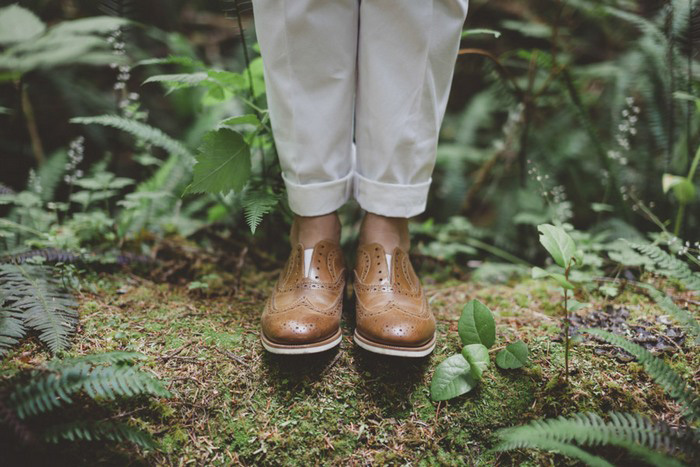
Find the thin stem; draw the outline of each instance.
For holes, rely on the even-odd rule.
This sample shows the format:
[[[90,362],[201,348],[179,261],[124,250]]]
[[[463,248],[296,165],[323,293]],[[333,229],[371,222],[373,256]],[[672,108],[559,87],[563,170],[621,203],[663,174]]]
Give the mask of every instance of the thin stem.
[[[252,77],[252,73],[250,69],[250,58],[248,52],[247,42],[245,37],[240,10],[239,4],[239,0],[235,0],[236,15],[237,23],[239,29],[246,68],[249,84],[249,91],[252,99],[256,98],[255,97],[254,87]]]
[[[700,164],[700,147],[699,147],[695,154],[694,158],[691,165],[687,178],[690,182],[692,182],[696,172],[699,164]]]
[[[27,88],[24,82],[20,82],[21,105],[30,139],[33,153],[39,167],[45,161],[45,155],[42,142],[39,133],[32,105],[28,95]]]
[[[564,311],[565,317],[564,322],[564,326],[565,360],[565,380],[568,384],[569,376],[569,330],[570,322],[569,318],[568,301],[568,289],[564,288]],[[565,271],[565,277],[568,283],[571,265],[569,264]]]
[[[681,201],[677,212],[675,221],[674,226],[674,236],[678,237],[680,233],[680,229],[683,222],[684,215],[686,204],[687,203],[682,202]]]
[[[674,228],[674,235],[678,236],[680,232],[681,226],[683,222],[686,204],[685,202],[680,202],[675,221]],[[692,184],[700,161],[700,146],[695,154],[690,168],[688,174],[686,178],[688,182]],[[690,141],[687,143],[690,144]]]
[[[531,267],[531,264],[513,255],[506,251],[492,245],[486,243],[474,238],[465,238],[465,243],[475,247],[486,251],[496,256],[500,257],[515,264],[519,264],[527,267]]]

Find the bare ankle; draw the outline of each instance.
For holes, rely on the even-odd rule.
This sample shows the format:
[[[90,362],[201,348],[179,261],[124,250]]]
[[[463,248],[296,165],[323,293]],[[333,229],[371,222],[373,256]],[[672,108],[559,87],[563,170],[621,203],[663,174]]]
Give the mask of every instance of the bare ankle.
[[[397,246],[407,252],[410,250],[410,237],[408,229],[408,218],[387,217],[367,212],[361,224],[359,244],[375,243],[380,243],[387,253],[391,252]]]
[[[326,215],[309,217],[303,216],[296,216],[292,225],[290,233],[290,242],[294,248],[299,242],[306,248],[311,248],[320,241],[327,240],[336,243],[340,242],[341,225],[337,213],[334,212]]]

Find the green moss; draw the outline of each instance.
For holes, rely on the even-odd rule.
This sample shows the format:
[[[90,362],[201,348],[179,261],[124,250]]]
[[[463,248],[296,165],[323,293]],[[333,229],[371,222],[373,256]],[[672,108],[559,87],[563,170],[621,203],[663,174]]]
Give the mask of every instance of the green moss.
[[[352,327],[346,315],[343,324],[344,339],[339,351],[299,358],[266,355],[258,340],[260,308],[273,275],[252,270],[242,277],[245,294],[206,297],[187,293],[184,287],[143,283],[132,288],[122,286],[126,279],[117,275],[101,277],[96,293],[81,302],[82,342],[72,353],[132,349],[148,355],[147,368],[166,380],[175,398],[152,403],[141,420],[140,412],[132,421],[152,427],[164,449],[153,455],[153,463],[187,463],[225,465],[230,463],[304,465],[324,463],[447,465],[537,465],[569,462],[552,454],[527,451],[506,454],[489,452],[495,430],[537,419],[587,410],[599,412],[621,410],[663,415],[676,409],[636,363],[622,364],[609,357],[596,355],[592,344],[582,343],[572,348],[572,374],[568,385],[563,382],[563,346],[551,339],[559,334],[559,290],[547,282],[527,280],[506,285],[451,284],[427,289],[434,295],[431,305],[438,318],[438,345],[432,357],[416,361],[390,358],[367,353],[351,344]],[[530,346],[532,365],[526,369],[505,371],[491,365],[478,387],[470,393],[439,405],[429,400],[429,382],[437,363],[461,349],[455,326],[464,301],[476,297],[492,308],[497,320],[498,339],[491,356],[505,343],[522,338]],[[27,341],[6,359],[0,380],[24,367],[27,354],[37,363],[48,355],[32,341]],[[670,360],[675,369],[689,378],[698,366],[698,354],[685,347]],[[641,297],[632,313],[635,320],[659,311]],[[125,290],[117,295],[108,291]]]

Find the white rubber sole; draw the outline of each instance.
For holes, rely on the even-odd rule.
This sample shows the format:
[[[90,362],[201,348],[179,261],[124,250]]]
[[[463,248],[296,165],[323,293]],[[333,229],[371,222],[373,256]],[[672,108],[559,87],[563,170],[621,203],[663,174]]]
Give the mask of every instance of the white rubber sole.
[[[425,346],[416,349],[391,347],[384,346],[377,344],[373,344],[360,336],[359,337],[355,330],[354,337],[354,342],[360,347],[370,352],[384,355],[402,357],[417,358],[424,357],[432,353],[436,345],[436,341],[435,336],[430,343]]]
[[[317,345],[301,345],[297,346],[289,345],[282,345],[273,343],[266,339],[264,335],[261,334],[261,342],[266,351],[271,353],[281,355],[298,355],[319,353],[333,348],[341,343],[342,339],[342,334],[339,330],[337,336],[334,336],[328,340]]]

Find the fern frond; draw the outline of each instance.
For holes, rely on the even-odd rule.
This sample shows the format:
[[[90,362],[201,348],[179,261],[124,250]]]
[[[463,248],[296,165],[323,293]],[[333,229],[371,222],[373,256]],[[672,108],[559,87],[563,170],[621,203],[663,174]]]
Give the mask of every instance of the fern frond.
[[[50,364],[48,372],[36,372],[29,382],[15,389],[8,397],[9,405],[21,419],[47,412],[72,402],[71,396],[82,391],[93,399],[102,399],[113,400],[119,397],[131,397],[144,394],[170,398],[170,394],[161,383],[150,375],[132,366],[124,364],[110,364],[114,362],[131,361],[137,357],[132,353],[117,352],[119,353],[75,358]],[[110,363],[109,365],[101,365],[101,363]]]
[[[35,330],[39,333],[40,340],[46,344],[53,353],[70,347],[70,338],[75,331],[78,321],[77,304],[70,295],[64,292],[58,281],[47,273],[45,267],[20,265],[0,265],[0,290],[6,297],[5,307],[21,316],[25,328]]]
[[[504,451],[522,448],[534,448],[558,451],[565,455],[577,458],[591,465],[612,465],[600,457],[591,457],[586,451],[577,451],[578,446],[592,446],[611,445],[625,448],[633,454],[655,465],[670,466],[681,466],[679,462],[654,450],[659,449],[670,450],[675,448],[686,449],[686,440],[674,432],[666,425],[653,423],[647,418],[637,414],[617,413],[610,413],[611,420],[607,422],[594,413],[578,413],[569,418],[559,417],[555,419],[537,420],[526,425],[500,430],[497,434],[501,441],[494,449],[498,451]]]
[[[99,7],[104,13],[108,15],[113,16],[124,18],[128,18],[133,16],[135,5],[135,0],[101,0]]]
[[[693,272],[687,264],[667,252],[656,245],[628,242],[629,246],[635,250],[651,259],[656,265],[653,271],[667,277],[679,280],[685,287],[691,290],[700,291],[700,274]]]
[[[12,195],[16,194],[15,190],[2,183],[0,183],[0,195]]]
[[[91,422],[81,421],[76,421],[48,427],[44,432],[43,437],[46,442],[57,443],[63,440],[74,441],[91,441],[108,440],[118,442],[130,442],[144,449],[154,449],[156,445],[151,436],[146,432],[131,426],[125,423],[106,421]]]
[[[47,262],[54,263],[58,262],[67,263],[76,263],[82,261],[83,258],[78,254],[65,250],[53,248],[44,248],[40,249],[36,249],[0,257],[0,263],[24,264],[28,260],[37,256],[41,257]]]
[[[68,156],[66,150],[62,150],[56,152],[50,157],[38,168],[37,175],[40,181],[42,189],[41,196],[45,202],[52,201],[56,192],[57,187],[63,179],[65,173]]]
[[[102,115],[90,117],[75,117],[70,120],[71,123],[84,124],[96,124],[115,128],[128,133],[149,143],[165,150],[172,154],[175,154],[183,158],[185,162],[193,164],[194,158],[190,151],[180,142],[163,133],[161,130],[141,122],[114,115]]]
[[[160,65],[166,65],[170,64],[183,66],[187,67],[198,68],[206,68],[206,65],[202,62],[193,58],[185,56],[168,56],[170,57],[158,58],[151,58],[142,60],[136,63],[135,66]]]
[[[695,337],[695,344],[700,343],[700,324],[689,311],[681,308],[673,302],[671,298],[648,284],[643,284],[642,286],[649,294],[652,299],[665,311],[676,319],[684,328],[687,332]]]
[[[195,72],[191,73],[186,73],[164,74],[150,76],[141,84],[156,83],[162,83],[179,88],[195,86],[209,79],[209,75],[205,72]]]
[[[684,408],[687,416],[692,421],[700,419],[700,400],[697,395],[687,388],[685,383],[682,378],[661,359],[656,357],[644,348],[619,336],[600,329],[594,329],[588,328],[581,331],[598,337],[611,344],[618,346],[632,355],[643,365],[645,369],[654,380],[658,384],[673,398],[679,402]]]
[[[189,172],[182,163],[179,156],[172,155],[165,161],[151,177],[138,185],[135,192],[159,192],[172,193],[178,186],[189,178]]]
[[[506,451],[525,448],[545,450],[561,454],[565,456],[580,460],[590,466],[595,467],[613,467],[615,466],[602,458],[594,455],[574,445],[545,439],[531,440],[523,440],[506,441],[499,445],[493,450],[500,451]]]
[[[9,348],[17,344],[20,338],[24,337],[25,333],[25,329],[22,322],[21,315],[17,313],[8,310],[0,309],[0,358],[7,354]]]
[[[254,234],[262,219],[263,215],[270,213],[279,201],[279,195],[262,191],[247,191],[244,195],[242,201],[246,221],[252,233]]]
[[[110,364],[119,364],[126,363],[131,364],[136,362],[145,360],[146,356],[137,352],[115,351],[103,353],[95,354],[90,354],[74,357],[60,359],[48,362],[46,365],[48,369],[58,371],[69,365],[84,363],[91,365]]]

